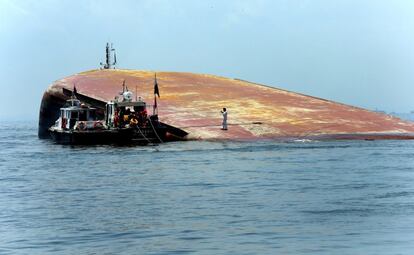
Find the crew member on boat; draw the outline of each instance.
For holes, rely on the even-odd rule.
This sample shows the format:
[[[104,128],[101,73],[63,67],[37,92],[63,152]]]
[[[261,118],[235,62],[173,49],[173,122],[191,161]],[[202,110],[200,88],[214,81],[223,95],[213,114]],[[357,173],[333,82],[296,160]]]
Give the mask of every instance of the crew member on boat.
[[[144,108],[143,110],[139,112],[138,117],[139,117],[139,121],[140,125],[145,126],[145,125],[147,118],[147,110]]]
[[[129,123],[128,122],[130,118],[130,113],[131,115],[130,109],[126,109],[125,114],[123,116],[123,120],[125,123]]]
[[[223,108],[223,110],[221,112],[223,116],[222,129],[223,130],[227,130],[227,113],[226,108]]]
[[[114,117],[114,127],[117,127],[119,123],[119,115],[118,110],[115,110]]]

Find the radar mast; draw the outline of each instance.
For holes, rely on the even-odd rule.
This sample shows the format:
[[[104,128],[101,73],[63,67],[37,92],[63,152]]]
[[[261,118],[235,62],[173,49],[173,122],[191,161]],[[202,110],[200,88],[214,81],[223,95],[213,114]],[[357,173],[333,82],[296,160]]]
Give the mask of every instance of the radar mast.
[[[104,65],[102,62],[100,63],[101,67],[101,69],[115,69],[115,65],[117,64],[115,48],[113,48],[113,44],[108,42],[106,45],[106,60]],[[112,63],[112,54],[114,59]]]

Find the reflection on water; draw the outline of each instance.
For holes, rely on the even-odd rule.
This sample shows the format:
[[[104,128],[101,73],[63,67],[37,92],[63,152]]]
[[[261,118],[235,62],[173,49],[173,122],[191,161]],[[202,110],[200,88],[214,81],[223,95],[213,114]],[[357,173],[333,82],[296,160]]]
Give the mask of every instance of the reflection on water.
[[[267,142],[252,143],[212,142],[181,142],[142,147],[80,146],[63,146],[37,139],[35,123],[0,123],[0,254],[179,254],[183,253],[212,254],[410,254],[414,249],[414,141],[369,141],[333,142],[299,141],[287,143]]]

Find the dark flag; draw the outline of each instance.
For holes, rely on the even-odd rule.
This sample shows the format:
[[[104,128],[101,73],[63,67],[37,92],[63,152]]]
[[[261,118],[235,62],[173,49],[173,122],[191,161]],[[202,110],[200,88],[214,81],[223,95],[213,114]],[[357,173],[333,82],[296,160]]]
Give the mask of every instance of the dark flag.
[[[154,100],[153,111],[153,115],[157,115],[155,114],[158,113],[157,104],[157,97],[155,96],[156,94],[159,98],[160,97],[158,85],[156,76],[156,72],[155,75],[154,86]]]
[[[125,78],[123,81],[122,87],[123,85],[123,90],[121,94],[122,95],[125,91],[125,86],[126,88],[125,82]]]
[[[73,92],[73,96],[76,96],[77,92],[76,86],[74,84]]]
[[[158,85],[157,81],[156,72],[155,74],[154,89],[154,95],[158,95],[158,97],[160,97]]]

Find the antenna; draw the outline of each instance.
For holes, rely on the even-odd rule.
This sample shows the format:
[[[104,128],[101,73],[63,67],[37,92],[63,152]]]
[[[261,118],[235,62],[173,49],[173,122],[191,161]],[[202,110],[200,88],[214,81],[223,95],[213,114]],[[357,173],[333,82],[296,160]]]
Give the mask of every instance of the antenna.
[[[113,43],[111,43],[107,42],[106,47],[106,60],[104,66],[103,64],[103,69],[110,69],[113,67],[115,70],[115,66],[117,62],[116,57],[116,53],[114,48],[113,47]],[[114,60],[113,63],[111,59],[112,57],[112,51],[113,53]],[[102,66],[102,61],[101,64],[100,62],[101,66]]]
[[[76,87],[76,83],[75,81],[73,88],[72,94],[71,97],[72,99],[76,98],[77,91]]]
[[[116,55],[115,48],[113,48],[113,43],[111,43],[111,49],[110,49],[112,53],[113,50],[114,57],[114,61],[111,65],[113,66],[113,69],[115,69],[116,61]]]
[[[104,69],[109,69],[110,67],[110,46],[108,42],[106,45],[106,63],[104,67]]]

